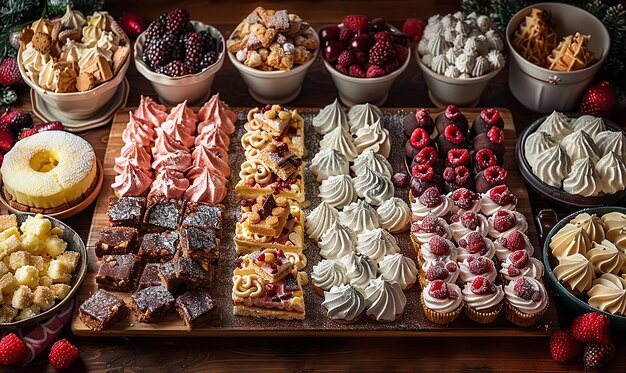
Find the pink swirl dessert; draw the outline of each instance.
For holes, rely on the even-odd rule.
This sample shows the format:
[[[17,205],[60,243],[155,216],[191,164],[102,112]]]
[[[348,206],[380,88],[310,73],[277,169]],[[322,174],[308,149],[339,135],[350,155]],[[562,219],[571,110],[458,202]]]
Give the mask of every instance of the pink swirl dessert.
[[[457,260],[462,261],[472,255],[479,256],[483,256],[489,259],[493,258],[496,252],[495,244],[488,238],[483,236],[477,232],[472,232],[458,240]]]
[[[132,161],[127,161],[124,165],[121,173],[115,177],[115,181],[111,185],[112,188],[116,197],[137,196],[143,196],[152,183],[151,172],[142,170]]]
[[[152,164],[153,168],[158,171],[165,168],[173,169],[182,172],[187,171],[191,165],[192,161],[191,155],[188,148],[183,144],[164,133],[160,128],[156,130],[157,132],[157,136],[154,147],[152,149],[152,153],[154,160]]]
[[[133,141],[141,145],[141,146],[148,147],[154,142],[155,132],[150,124],[135,116],[133,113],[129,112],[129,121],[127,125],[122,134],[122,140],[127,144],[133,142]]]
[[[231,110],[225,102],[219,99],[219,93],[212,96],[199,111],[197,116],[199,121],[197,129],[198,134],[204,132],[206,128],[215,127],[221,130],[228,135],[231,135],[235,130],[235,126],[234,124],[237,120],[237,116],[235,112]]]
[[[210,147],[218,147],[227,150],[230,144],[230,136],[218,127],[214,126],[212,127],[205,127],[204,131],[198,134],[198,135],[195,139],[195,146],[204,145]]]
[[[481,210],[482,202],[482,198],[480,194],[472,192],[472,191],[466,188],[460,188],[456,190],[447,194],[447,196],[453,204],[451,212],[460,215],[467,211],[479,212]]]
[[[482,256],[469,256],[464,261],[459,264],[460,269],[460,273],[459,277],[461,281],[465,283],[473,281],[473,279],[479,276],[485,277],[491,281],[495,281],[498,273],[492,260]]]
[[[163,196],[168,199],[181,199],[190,184],[189,180],[181,172],[170,169],[165,169],[158,174],[151,187],[150,194],[153,194]]]
[[[482,194],[481,212],[487,216],[491,216],[501,210],[515,210],[518,201],[516,196],[514,196],[506,185],[501,185],[493,188]]]
[[[194,136],[190,133],[186,132],[186,128],[179,122],[171,120],[166,120],[161,126],[162,133],[167,135],[169,137],[178,141],[182,143],[185,147],[190,148],[194,145]]]
[[[522,250],[526,252],[530,256],[532,256],[534,252],[534,248],[528,237],[523,233],[519,231],[515,230],[506,235],[502,237],[495,240],[494,241],[496,252],[496,256],[499,261],[503,261],[507,259],[509,255],[515,252]]]
[[[510,254],[507,258],[506,261],[502,262],[500,272],[505,284],[511,281],[517,280],[518,278],[526,276],[539,280],[543,277],[544,271],[544,266],[538,259],[529,256],[527,252],[523,250],[520,250]]]
[[[454,283],[457,281],[460,271],[457,263],[453,261],[443,262],[445,261],[430,261],[425,263],[422,267],[423,276],[425,281],[422,284],[424,289],[428,283],[434,281],[439,280],[450,283]]]
[[[166,121],[167,115],[167,108],[164,106],[157,103],[152,99],[148,96],[143,96],[142,94],[140,103],[138,107],[134,113],[137,118],[142,119],[146,123],[150,124],[151,128],[156,128],[160,126],[162,122]]]
[[[476,213],[472,211],[466,211],[461,215],[453,214],[451,217],[450,231],[451,230],[454,241],[458,243],[462,238],[472,232],[478,232],[481,236],[486,237],[489,231],[489,225],[487,219],[484,215]]]
[[[134,141],[131,141],[122,148],[120,156],[115,158],[114,171],[118,174],[122,173],[124,166],[125,162],[131,161],[135,163],[140,169],[147,171],[151,170],[151,157],[144,147]]]
[[[425,243],[435,236],[439,236],[448,239],[452,239],[452,234],[446,221],[442,218],[437,217],[433,214],[428,214],[422,221],[416,221],[411,224],[411,232],[413,240],[418,244]]]
[[[218,174],[225,178],[229,178],[231,175],[231,171],[226,159],[226,162],[222,157],[222,153],[218,151],[214,151],[202,145],[200,145],[193,150],[192,154],[192,168],[189,172],[189,175],[197,173],[201,169],[207,169],[209,172]],[[190,176],[193,180],[195,177]]]
[[[430,213],[438,217],[445,218],[451,210],[453,205],[449,198],[444,195],[440,195],[438,189],[435,187],[430,187],[424,191],[424,193],[411,205],[412,215],[412,221],[420,221],[426,217]]]
[[[528,224],[524,215],[516,211],[505,210],[501,210],[488,218],[489,226],[489,235],[493,240],[507,235],[515,229],[524,233],[528,230]]]
[[[219,204],[225,197],[228,190],[226,185],[228,180],[218,175],[209,173],[208,171],[198,173],[198,177],[194,179],[191,185],[184,194],[183,199],[193,202],[203,202],[211,204]]]
[[[177,126],[182,128],[184,132],[190,135],[196,131],[196,124],[198,120],[197,116],[192,109],[188,108],[186,100],[172,109],[168,116],[167,115],[166,121],[170,121],[175,122]]]
[[[456,261],[457,257],[457,250],[453,243],[449,240],[438,236],[433,236],[428,242],[421,245],[420,251],[418,256],[421,264],[425,263],[427,261],[431,261],[435,260],[440,261],[442,260],[447,261]]]

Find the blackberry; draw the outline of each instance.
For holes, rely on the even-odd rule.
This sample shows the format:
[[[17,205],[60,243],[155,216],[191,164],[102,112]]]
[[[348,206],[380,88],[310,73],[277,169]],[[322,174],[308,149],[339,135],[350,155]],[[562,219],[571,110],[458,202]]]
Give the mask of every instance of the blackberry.
[[[182,48],[186,48],[187,42],[192,33],[190,32],[186,32],[182,34],[181,34],[179,38],[179,42]]]
[[[209,66],[213,64],[217,61],[217,55],[215,51],[210,51],[203,55],[201,62],[200,63],[200,69],[204,69]]]
[[[204,52],[215,51],[216,49],[215,42],[216,44],[216,39],[212,36],[208,30],[203,30],[198,33],[202,42],[202,44],[204,48]]]
[[[174,60],[179,60],[183,59],[184,55],[184,50],[183,46],[179,43],[179,37],[175,35],[170,33],[166,33],[163,38],[163,43],[164,47],[170,51],[171,59]]]
[[[151,42],[144,51],[142,58],[144,62],[154,69],[155,68],[166,65],[171,59],[171,49],[167,48],[163,40],[156,40]]]
[[[395,50],[392,43],[385,42],[378,42],[369,50],[369,63],[382,67],[384,66],[386,62],[394,58],[395,56]]]
[[[151,41],[159,39],[163,34],[165,30],[165,26],[155,21],[150,24],[146,31],[145,38],[146,43],[150,43]]]
[[[169,13],[167,16],[166,27],[168,31],[176,35],[177,35],[184,31],[186,27],[189,22],[189,16],[187,11],[181,8],[177,8]]]
[[[202,42],[198,33],[192,33],[189,38],[186,45],[185,52],[185,62],[191,65],[197,65],[201,62],[203,54],[203,47]]]
[[[185,25],[184,30],[184,32],[188,33],[191,32],[195,32],[195,29],[192,23],[190,22],[189,22]]]
[[[189,68],[184,62],[180,61],[171,61],[165,66],[164,66],[162,70],[164,74],[165,74],[172,77],[176,77],[185,75],[189,74]]]

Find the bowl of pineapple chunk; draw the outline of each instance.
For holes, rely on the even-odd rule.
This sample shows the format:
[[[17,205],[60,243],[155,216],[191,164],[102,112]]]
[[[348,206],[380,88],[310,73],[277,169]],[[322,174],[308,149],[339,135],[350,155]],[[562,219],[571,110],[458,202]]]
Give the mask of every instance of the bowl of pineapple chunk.
[[[19,214],[0,215],[0,329],[23,327],[51,317],[71,299],[83,280],[87,269],[86,250],[85,244],[77,233],[64,223],[54,218],[39,214],[23,213]]]

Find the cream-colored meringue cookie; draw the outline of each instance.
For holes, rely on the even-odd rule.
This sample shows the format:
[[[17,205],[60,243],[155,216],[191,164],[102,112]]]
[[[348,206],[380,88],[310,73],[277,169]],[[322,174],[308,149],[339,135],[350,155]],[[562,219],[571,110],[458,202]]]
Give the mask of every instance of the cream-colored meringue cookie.
[[[575,161],[581,159],[590,158],[590,159],[594,165],[599,159],[599,152],[591,136],[581,130],[577,130],[568,135],[561,140],[561,145],[574,163]]]
[[[621,158],[617,157],[612,151],[610,151],[597,162],[595,167],[596,169],[598,180],[598,187],[604,194],[612,194],[625,189],[626,187],[626,167]]]
[[[332,176],[325,180],[324,179],[319,187],[319,198],[323,201],[338,209],[342,209],[357,199],[357,195],[351,178],[347,175],[338,175],[336,176]]]
[[[365,168],[369,168],[374,171],[376,171],[389,178],[391,178],[393,174],[393,169],[387,158],[381,155],[374,152],[374,151],[370,149],[364,151],[355,159],[353,164],[350,168],[357,176],[365,172]]]
[[[355,160],[358,154],[357,150],[353,142],[351,135],[343,127],[339,126],[325,135],[320,142],[320,150],[331,149],[337,150],[346,156],[347,160],[351,162]]]
[[[573,132],[571,125],[570,119],[565,114],[555,111],[553,111],[542,123],[537,129],[537,131],[545,132],[549,135],[554,139],[561,139]]]
[[[534,169],[536,166],[536,161],[538,157],[545,151],[557,145],[550,135],[544,132],[540,131],[536,131],[529,135],[526,139],[524,145],[524,154],[529,165]]]
[[[316,132],[322,135],[324,135],[336,128],[340,126],[349,131],[347,115],[337,98],[334,102],[323,108],[313,119],[313,126]]]
[[[570,158],[560,145],[557,145],[547,149],[538,154],[535,160],[532,170],[535,175],[544,183],[555,188],[561,188],[563,181],[570,172],[571,168],[571,163]]]
[[[405,201],[396,197],[392,197],[392,198],[385,200],[376,210],[379,222],[381,227],[387,230],[391,233],[397,233],[402,232],[408,229],[410,225],[411,210]]]
[[[353,179],[354,188],[358,196],[365,199],[366,202],[375,206],[379,206],[384,201],[394,196],[395,190],[394,186],[391,180],[379,173],[368,168],[366,168],[364,172]]]
[[[400,252],[400,249],[394,236],[382,228],[378,228],[363,232],[358,235],[358,240],[356,244],[356,252],[367,256],[377,263],[381,261],[385,256]]]
[[[550,241],[549,246],[552,251],[552,253],[557,259],[573,255],[579,253],[584,256],[591,247],[591,242],[586,231],[582,228],[573,224],[568,223],[553,235]]]
[[[335,149],[324,149],[316,154],[311,161],[311,170],[316,177],[316,181],[320,182],[332,176],[349,174],[349,163],[345,156],[339,151]]]
[[[352,229],[355,233],[360,234],[366,231],[375,229],[379,227],[378,217],[374,209],[367,203],[363,200],[360,199],[347,206],[342,211],[338,213],[338,218],[341,223],[342,224]]]
[[[371,125],[365,125],[356,131],[356,139],[354,140],[354,144],[359,154],[360,154],[367,150],[371,150],[388,158],[391,150],[391,144],[389,136],[389,131],[383,127],[381,119],[380,118]]]
[[[377,106],[367,103],[353,106],[348,112],[349,128],[350,133],[355,134],[358,130],[366,125],[370,125],[382,118],[383,114],[381,110]]]
[[[593,163],[589,158],[582,158],[584,159],[579,159],[573,162],[570,172],[563,181],[563,190],[568,193],[574,195],[578,195],[586,197],[599,195],[600,189],[597,183],[597,177]]]
[[[338,220],[338,210],[326,202],[321,202],[314,210],[309,213],[305,222],[306,232],[310,239],[316,242],[320,239],[324,232]]]

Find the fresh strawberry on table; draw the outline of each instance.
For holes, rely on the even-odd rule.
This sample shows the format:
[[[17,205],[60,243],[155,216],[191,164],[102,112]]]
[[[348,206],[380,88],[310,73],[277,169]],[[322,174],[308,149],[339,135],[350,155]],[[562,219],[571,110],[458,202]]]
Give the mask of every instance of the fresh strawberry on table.
[[[610,319],[606,316],[598,312],[591,312],[577,317],[572,323],[571,328],[571,332],[574,337],[581,342],[606,344],[611,343],[610,336]]]
[[[4,127],[16,134],[23,128],[31,127],[33,123],[31,114],[27,112],[24,112],[19,109],[13,108],[0,115],[0,127]]]
[[[579,354],[581,352],[582,348],[581,344],[572,336],[569,330],[558,330],[551,335],[550,342],[551,357],[558,362],[564,362]]]
[[[15,137],[11,131],[5,127],[0,127],[0,154],[4,155],[5,154],[9,151],[10,151],[13,146],[15,143]]]
[[[597,344],[591,343],[586,346],[584,354],[584,362],[586,368],[594,369],[598,369],[603,367],[609,362],[613,359],[615,353],[615,349],[613,344]]]
[[[0,63],[0,85],[9,86],[17,83],[22,80],[21,74],[20,74],[16,58],[8,56],[4,57]]]
[[[12,332],[4,337],[0,341],[0,365],[4,365],[6,366],[19,364],[25,358],[26,354],[26,346],[19,337]]]
[[[80,351],[66,339],[62,339],[54,343],[49,354],[49,359],[50,363],[54,368],[58,370],[62,370],[66,369],[73,364],[74,361],[79,357]]]

